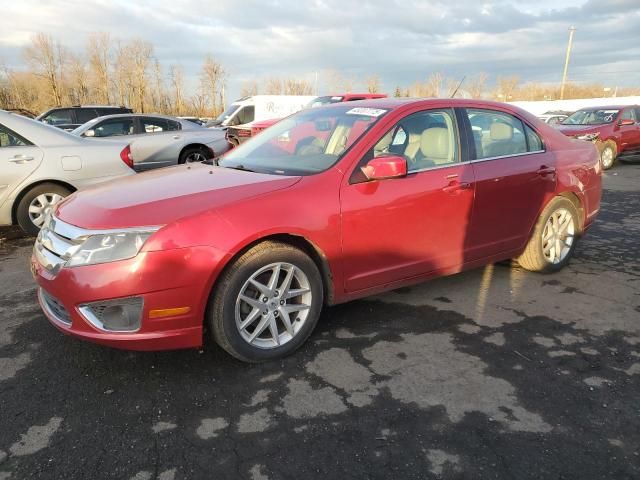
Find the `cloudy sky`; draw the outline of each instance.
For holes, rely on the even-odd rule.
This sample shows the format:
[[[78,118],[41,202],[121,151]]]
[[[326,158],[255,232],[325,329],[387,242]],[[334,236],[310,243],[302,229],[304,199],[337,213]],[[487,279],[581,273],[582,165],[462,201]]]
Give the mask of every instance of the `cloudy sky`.
[[[498,75],[517,75],[524,79],[546,82],[560,82],[569,26],[577,27],[569,77],[576,82],[598,81],[608,86],[640,86],[640,0],[523,0],[518,2],[470,0],[247,0],[237,1],[157,0],[151,1],[89,0],[76,1],[4,0],[2,9],[3,27],[0,31],[0,62],[18,69],[23,67],[22,50],[35,31],[50,33],[71,49],[81,50],[90,32],[107,31],[116,38],[140,37],[154,44],[155,54],[164,66],[182,63],[188,76],[194,80],[205,54],[210,53],[224,65],[229,74],[227,84],[230,95],[238,94],[242,81],[270,76],[295,76],[313,81],[318,71],[321,94],[328,70],[336,70],[358,80],[375,73],[381,77],[385,90],[392,92],[397,84],[408,85],[436,71],[451,77],[487,72],[491,81]]]

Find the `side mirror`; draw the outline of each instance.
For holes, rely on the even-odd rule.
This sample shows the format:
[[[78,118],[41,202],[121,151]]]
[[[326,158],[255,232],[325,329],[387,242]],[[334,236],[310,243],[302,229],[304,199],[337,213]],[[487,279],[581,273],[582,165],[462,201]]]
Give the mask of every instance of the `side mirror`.
[[[83,136],[88,137],[95,137],[95,131],[94,129],[90,129],[86,131],[85,131],[83,135]]]
[[[623,119],[618,122],[619,127],[620,126],[626,126],[633,125],[635,124],[634,120],[630,119]]]
[[[377,180],[406,177],[407,173],[407,162],[404,157],[395,155],[385,155],[373,159],[368,162],[367,165],[361,168],[362,171],[368,180]]]

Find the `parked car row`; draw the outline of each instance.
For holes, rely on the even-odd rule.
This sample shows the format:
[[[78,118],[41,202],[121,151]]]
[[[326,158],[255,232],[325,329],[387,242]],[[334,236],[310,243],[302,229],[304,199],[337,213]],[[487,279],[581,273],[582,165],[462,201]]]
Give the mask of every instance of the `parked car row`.
[[[567,264],[581,235],[585,233],[600,211],[601,167],[598,153],[591,143],[571,139],[517,107],[492,102],[456,99],[377,99],[304,109],[282,120],[226,154],[216,165],[191,164],[134,175],[123,161],[115,162],[126,178],[84,189],[49,209],[35,244],[31,262],[41,307],[52,324],[67,335],[114,347],[137,350],[154,350],[201,347],[206,332],[225,350],[242,361],[257,362],[280,358],[297,350],[312,333],[323,307],[494,262],[514,258],[528,271],[555,272]],[[77,145],[108,149],[117,142],[85,138],[58,131],[55,142],[69,142],[50,154],[65,174],[92,161]],[[30,140],[14,134],[8,141],[33,149],[13,155],[50,155],[35,137],[56,131],[44,125]],[[37,125],[2,114],[14,133]]]
[[[36,235],[46,216],[58,201],[80,188],[99,182],[145,170],[171,165],[209,160],[226,152],[230,148],[223,131],[207,129],[189,120],[157,115],[148,115],[127,113],[102,116],[90,120],[69,133],[64,128],[53,128],[53,118],[62,118],[58,112],[66,109],[57,109],[41,116],[42,121],[35,121],[13,113],[0,111],[0,225],[17,224],[27,233]],[[75,107],[70,110],[73,122],[90,107]],[[101,113],[97,107],[91,107],[92,114]],[[57,127],[69,126],[71,123],[57,123]]]

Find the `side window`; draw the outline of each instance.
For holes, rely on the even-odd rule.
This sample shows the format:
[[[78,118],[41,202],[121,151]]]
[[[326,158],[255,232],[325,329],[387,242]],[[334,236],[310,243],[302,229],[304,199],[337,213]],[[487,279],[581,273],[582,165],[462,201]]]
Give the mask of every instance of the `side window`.
[[[84,108],[80,108],[75,110],[76,114],[77,123],[83,124],[97,117],[98,115],[95,109]]]
[[[168,125],[168,130],[170,131],[174,131],[181,130],[181,124],[178,122],[170,120],[167,121]]]
[[[527,125],[525,125],[525,131],[527,140],[528,150],[530,152],[535,152],[545,150],[541,139],[534,130]]]
[[[95,133],[94,137],[102,137],[115,136],[130,135],[134,133],[134,126],[133,119],[129,118],[118,118],[106,120],[101,122],[93,129]]]
[[[636,107],[638,108],[635,108],[635,113],[637,121],[638,120],[640,120],[640,107]]]
[[[0,148],[9,147],[21,147],[33,145],[29,141],[19,136],[12,131],[0,125]]]
[[[361,163],[364,164],[372,158],[388,154],[404,156],[407,160],[409,173],[433,167],[444,166],[459,162],[459,155],[454,113],[448,109],[446,110],[431,110],[409,115],[401,120],[385,134],[365,157]]]
[[[630,108],[626,108],[623,112],[620,118],[620,120],[632,120],[635,122],[637,121],[634,109]]]
[[[237,121],[238,122],[234,124],[239,124],[241,125],[249,123],[253,121],[255,117],[255,106],[246,106],[241,109],[238,113],[236,117]]]
[[[473,135],[476,153],[476,159],[480,159],[514,155],[527,152],[527,140],[525,136],[523,123],[512,115],[497,111],[473,109],[465,109],[470,122]]]
[[[140,121],[142,122],[142,127],[145,133],[157,133],[169,130],[168,121],[164,119],[158,118],[144,118]]]
[[[72,109],[60,109],[52,112],[43,118],[45,122],[51,125],[58,125],[73,124]]]

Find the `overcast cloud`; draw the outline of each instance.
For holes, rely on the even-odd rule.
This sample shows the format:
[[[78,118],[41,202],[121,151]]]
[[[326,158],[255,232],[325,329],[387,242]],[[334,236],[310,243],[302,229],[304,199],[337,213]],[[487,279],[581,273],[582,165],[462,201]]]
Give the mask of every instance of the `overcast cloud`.
[[[492,80],[498,75],[519,75],[522,79],[559,83],[570,25],[577,27],[569,77],[580,82],[597,81],[609,86],[640,85],[640,0],[489,1],[457,0],[409,1],[300,0],[186,1],[50,1],[22,0],[2,3],[3,27],[0,31],[0,60],[12,68],[22,68],[22,50],[34,32],[42,31],[53,35],[69,48],[80,50],[91,32],[107,31],[119,39],[139,37],[153,43],[156,56],[164,66],[181,63],[190,77],[195,79],[204,55],[211,53],[224,65],[229,74],[227,83],[230,95],[236,95],[243,80],[271,76],[295,76],[313,79],[318,71],[322,94],[324,71],[337,70],[360,81],[368,74],[379,74],[386,91],[392,92],[396,85],[407,85],[437,71],[454,78],[486,71]]]

